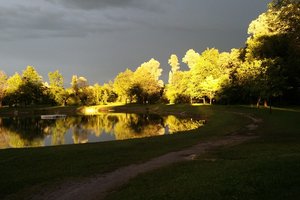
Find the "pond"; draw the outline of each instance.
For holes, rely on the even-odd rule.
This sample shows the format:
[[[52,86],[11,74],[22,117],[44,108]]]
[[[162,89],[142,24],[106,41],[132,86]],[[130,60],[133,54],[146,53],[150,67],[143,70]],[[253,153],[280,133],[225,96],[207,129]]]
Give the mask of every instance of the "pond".
[[[0,118],[0,149],[11,148],[36,147],[47,146],[70,144],[75,144],[93,142],[99,142],[115,140],[120,140],[147,137],[168,134],[195,129],[203,125],[204,121],[200,119],[186,118],[181,118],[173,116],[174,115],[165,116],[142,114],[108,113],[104,113],[94,116],[67,116],[54,119],[42,119],[41,116],[33,117],[26,117]]]

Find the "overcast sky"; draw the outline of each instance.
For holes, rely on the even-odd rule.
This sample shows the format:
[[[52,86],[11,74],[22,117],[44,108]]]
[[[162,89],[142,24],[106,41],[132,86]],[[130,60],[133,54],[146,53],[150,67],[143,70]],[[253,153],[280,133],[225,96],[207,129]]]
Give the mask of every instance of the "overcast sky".
[[[228,51],[232,48],[242,47],[247,37],[247,29],[250,22],[267,9],[268,0],[29,0],[0,0],[0,69],[11,75],[17,72],[21,73],[29,65],[33,65],[46,81],[48,72],[58,70],[64,75],[67,87],[73,74],[86,77],[90,84],[98,83],[102,84],[111,80],[120,72],[128,68],[134,70],[142,63],[152,58],[156,59],[160,62],[165,74],[163,78],[165,80],[169,70],[168,61],[170,54],[175,53],[181,59],[187,50],[192,48],[199,53],[209,47],[214,47],[222,51]]]

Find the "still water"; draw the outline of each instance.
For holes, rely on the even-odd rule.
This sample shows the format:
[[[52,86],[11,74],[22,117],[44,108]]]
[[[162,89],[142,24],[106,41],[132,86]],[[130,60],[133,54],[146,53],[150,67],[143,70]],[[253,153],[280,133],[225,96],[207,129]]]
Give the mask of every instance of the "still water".
[[[105,113],[95,116],[69,116],[57,119],[41,119],[41,117],[21,118],[0,118],[0,149],[11,148],[34,147],[58,145],[108,141],[115,140],[122,140],[126,139],[147,137],[168,134],[172,134],[177,132],[195,129],[203,125],[203,120],[190,118],[179,118],[172,115],[166,116],[152,115],[140,114],[142,115],[119,113]]]

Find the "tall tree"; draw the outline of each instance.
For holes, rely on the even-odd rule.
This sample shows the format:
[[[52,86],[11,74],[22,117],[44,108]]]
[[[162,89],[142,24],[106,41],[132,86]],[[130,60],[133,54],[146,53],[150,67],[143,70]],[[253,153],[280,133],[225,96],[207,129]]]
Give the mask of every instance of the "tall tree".
[[[41,77],[33,66],[27,66],[27,67],[24,71],[23,69],[22,78],[25,82],[30,82],[36,84],[42,84],[42,77]]]
[[[133,80],[133,84],[131,90],[131,95],[135,95],[139,103],[153,103],[159,100],[161,96],[163,87],[163,81],[159,79],[163,70],[160,67],[160,63],[154,59],[152,58],[147,62],[143,63],[140,67],[138,67],[134,73]]]
[[[172,54],[169,59],[168,62],[171,68],[170,72],[169,73],[169,79],[168,83],[165,88],[165,95],[171,104],[172,103],[188,103],[190,98],[189,99],[188,89],[188,85],[189,79],[188,72],[180,71],[180,66],[178,58],[175,54]]]
[[[0,107],[2,106],[2,102],[6,94],[7,90],[7,75],[2,71],[0,71]]]
[[[56,103],[60,105],[65,105],[68,97],[68,95],[63,86],[64,84],[64,79],[61,73],[57,70],[53,72],[49,72],[48,75],[50,85],[49,86],[51,94]]]
[[[118,74],[114,80],[113,86],[114,90],[117,94],[121,103],[123,100],[126,104],[128,100],[131,102],[130,91],[131,88],[133,83],[133,73],[131,70],[127,69],[125,71]]]
[[[204,51],[201,55],[193,50],[188,50],[186,54],[183,59],[183,62],[187,64],[190,69],[189,73],[190,73],[189,91],[191,98],[191,100],[196,99],[204,98],[205,96],[210,98],[214,96],[211,91],[207,93],[207,84],[211,83],[212,85],[216,81],[221,85],[221,82],[227,79],[228,75],[228,71],[225,65],[222,64],[222,60],[223,58],[217,49],[211,48],[213,49],[208,49]],[[217,91],[212,92],[215,94]],[[207,77],[211,77],[208,79],[207,81]],[[200,84],[204,82],[206,84]],[[215,81],[210,81],[214,79]],[[210,87],[217,88],[212,86]]]
[[[171,69],[169,73],[169,84],[171,84],[174,73],[176,73],[180,68],[180,66],[178,58],[175,54],[172,54],[169,59],[168,62],[171,67]]]
[[[265,93],[268,93],[269,98],[278,96],[279,95],[283,96],[287,100],[296,103],[300,100],[300,78],[300,31],[300,5],[299,1],[293,0],[277,0],[271,2],[267,11],[259,16],[256,20],[252,21],[249,27],[248,32],[250,36],[247,41],[247,46],[245,50],[246,54],[244,59],[249,62],[256,60],[260,60],[264,61],[263,66],[268,66],[266,73],[266,85],[270,87],[265,87]]]
[[[62,74],[57,70],[53,72],[49,72],[48,75],[50,86],[51,87],[58,87],[63,88],[64,83],[64,79]]]
[[[33,66],[27,66],[27,67],[24,71],[23,69],[22,78],[22,83],[20,87],[19,86],[19,91],[20,95],[19,96],[19,100],[22,105],[38,104],[42,104],[45,102],[43,101],[48,101],[48,93],[42,82],[42,78],[38,73]]]

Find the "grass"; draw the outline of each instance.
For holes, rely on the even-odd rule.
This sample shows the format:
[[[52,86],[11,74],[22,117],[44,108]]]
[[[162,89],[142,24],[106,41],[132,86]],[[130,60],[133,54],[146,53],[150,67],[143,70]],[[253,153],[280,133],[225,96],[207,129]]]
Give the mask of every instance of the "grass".
[[[231,111],[244,112],[257,116],[263,119],[264,121],[256,132],[261,138],[234,147],[218,149],[200,157],[193,161],[177,164],[142,175],[134,179],[129,183],[107,197],[107,199],[142,199],[146,200],[155,199],[242,199],[298,199],[300,194],[300,114],[299,110],[293,110],[275,109],[271,116],[267,110],[255,110],[248,108],[235,107],[230,109]]]
[[[248,123],[248,119],[237,116],[227,112],[222,111],[227,109],[221,107],[199,106],[179,105],[177,106],[157,105],[146,106],[148,111],[162,114],[175,113],[199,115],[209,121],[207,125],[197,130],[186,132],[183,134],[178,134],[139,139],[88,144],[37,148],[17,149],[6,149],[0,151],[0,171],[5,173],[0,173],[0,200],[8,195],[19,193],[23,195],[33,191],[27,190],[33,186],[44,187],[65,180],[91,176],[102,173],[112,171],[122,166],[142,162],[154,157],[190,146],[201,140],[212,137],[229,134],[240,129],[241,125]],[[121,106],[115,109],[119,111],[125,110],[135,112],[145,112],[146,107],[142,106],[132,105],[130,106]]]
[[[291,110],[275,109],[271,116],[264,108],[259,110],[248,107],[169,105],[153,105],[147,106],[130,105],[114,107],[116,112],[143,112],[147,111],[162,114],[176,113],[182,115],[199,115],[209,122],[200,129],[179,134],[140,139],[122,141],[77,145],[38,148],[18,149],[8,149],[0,151],[0,199],[13,194],[27,195],[33,191],[28,189],[35,185],[37,189],[46,186],[50,186],[61,181],[91,176],[111,171],[125,165],[141,162],[168,152],[178,150],[194,144],[200,141],[238,132],[242,133],[246,131],[244,127],[250,120],[234,113],[245,113],[262,118],[264,122],[256,132],[262,138],[235,147],[220,149],[210,152],[194,161],[178,164],[143,175],[138,177],[107,198],[110,199],[227,199],[298,199],[300,186],[300,135],[299,110]]]
[[[187,134],[178,134],[148,138],[130,140],[87,144],[37,148],[17,149],[6,149],[0,151],[0,171],[4,173],[0,173],[0,200],[6,196],[18,193],[25,194],[33,191],[27,190],[33,186],[42,187],[46,185],[55,184],[60,181],[91,176],[111,171],[120,167],[134,163],[138,163],[163,154],[172,151],[178,150],[192,145],[201,140],[222,135],[230,134],[240,130],[245,124],[249,123],[249,119],[238,116],[227,111],[233,109],[225,107],[197,106],[181,105],[175,106],[157,105],[147,106],[147,110],[158,113],[179,113],[198,115],[202,116],[209,121],[207,125],[197,130],[185,132]],[[138,112],[145,110],[145,107],[133,105],[128,107],[120,107],[116,109]]]

